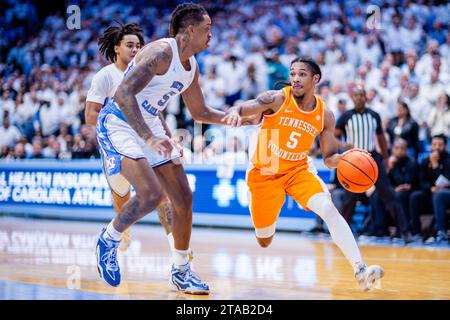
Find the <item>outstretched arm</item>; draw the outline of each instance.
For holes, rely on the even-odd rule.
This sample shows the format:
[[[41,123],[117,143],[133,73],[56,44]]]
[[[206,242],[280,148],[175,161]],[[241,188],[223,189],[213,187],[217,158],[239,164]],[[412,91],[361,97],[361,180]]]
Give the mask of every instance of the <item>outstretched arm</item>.
[[[320,135],[320,145],[324,162],[327,167],[331,169],[336,168],[340,159],[342,155],[338,154],[338,146],[337,141],[334,134],[335,128],[335,119],[333,113],[329,109],[325,108],[324,117],[324,128]]]
[[[234,114],[236,113],[240,115],[242,119],[242,124],[247,125],[256,124],[260,122],[262,115],[268,115],[277,112],[283,103],[285,99],[283,91],[279,90],[271,90],[265,92],[261,94],[255,99],[250,100],[240,103],[238,106],[232,107],[227,111],[227,117],[224,118],[228,125],[232,120],[228,118],[228,114]]]
[[[199,82],[199,74],[198,67],[197,65],[196,73],[193,80],[192,84],[182,94],[183,99],[194,120],[199,122],[211,124],[225,124],[223,120],[226,115],[226,113],[222,111],[206,106],[202,91]],[[240,125],[240,118],[236,112],[232,116],[235,124],[231,125]]]
[[[265,92],[261,94],[255,99],[250,100],[243,102],[237,106],[230,108],[229,111],[231,112],[235,111],[242,117],[251,117],[258,114],[271,114],[277,112],[283,103],[285,98],[283,91],[279,90],[271,90]]]

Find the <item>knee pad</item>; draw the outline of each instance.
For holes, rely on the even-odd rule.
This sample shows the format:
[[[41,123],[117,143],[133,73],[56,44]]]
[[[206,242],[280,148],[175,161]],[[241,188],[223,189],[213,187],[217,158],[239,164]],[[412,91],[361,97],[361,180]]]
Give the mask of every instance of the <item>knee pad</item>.
[[[130,184],[121,174],[117,174],[112,176],[107,176],[107,181],[111,189],[117,194],[122,197],[123,197],[130,192]]]

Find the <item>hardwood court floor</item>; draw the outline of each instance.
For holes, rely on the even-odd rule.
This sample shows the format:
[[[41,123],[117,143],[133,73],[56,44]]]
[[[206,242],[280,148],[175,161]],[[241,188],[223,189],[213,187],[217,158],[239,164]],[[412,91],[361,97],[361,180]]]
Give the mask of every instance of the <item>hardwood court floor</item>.
[[[450,248],[418,248],[383,246],[360,246],[366,264],[379,264],[385,268],[385,276],[379,289],[369,292],[362,292],[357,286],[350,267],[336,246],[328,240],[316,240],[297,234],[277,233],[270,248],[264,249],[257,245],[252,231],[209,229],[193,229],[192,244],[194,251],[194,268],[211,287],[210,296],[193,296],[170,292],[167,287],[171,261],[166,238],[161,227],[150,225],[135,225],[132,230],[133,240],[128,252],[119,252],[119,260],[122,272],[122,285],[118,288],[109,287],[99,280],[97,276],[94,246],[98,233],[105,224],[97,223],[39,220],[20,218],[0,218],[0,299],[226,299],[450,299]]]

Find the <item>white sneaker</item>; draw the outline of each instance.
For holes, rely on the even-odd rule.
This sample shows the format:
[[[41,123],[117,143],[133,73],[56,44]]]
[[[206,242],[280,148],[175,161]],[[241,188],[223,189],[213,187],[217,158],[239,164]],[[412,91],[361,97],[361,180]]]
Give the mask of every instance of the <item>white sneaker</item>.
[[[377,265],[374,265],[367,267],[364,264],[359,270],[359,271],[355,273],[355,277],[359,284],[362,290],[367,291],[375,288],[379,288],[380,283],[380,279],[384,276],[384,272],[383,268]]]

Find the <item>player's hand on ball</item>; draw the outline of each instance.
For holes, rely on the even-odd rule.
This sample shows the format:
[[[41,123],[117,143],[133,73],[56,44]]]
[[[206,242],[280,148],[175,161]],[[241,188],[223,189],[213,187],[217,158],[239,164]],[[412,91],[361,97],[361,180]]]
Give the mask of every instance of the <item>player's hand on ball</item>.
[[[146,140],[146,144],[152,149],[156,151],[160,154],[165,156],[166,157],[170,156],[173,148],[172,142],[171,141],[167,136],[161,137],[152,136],[152,137]]]

